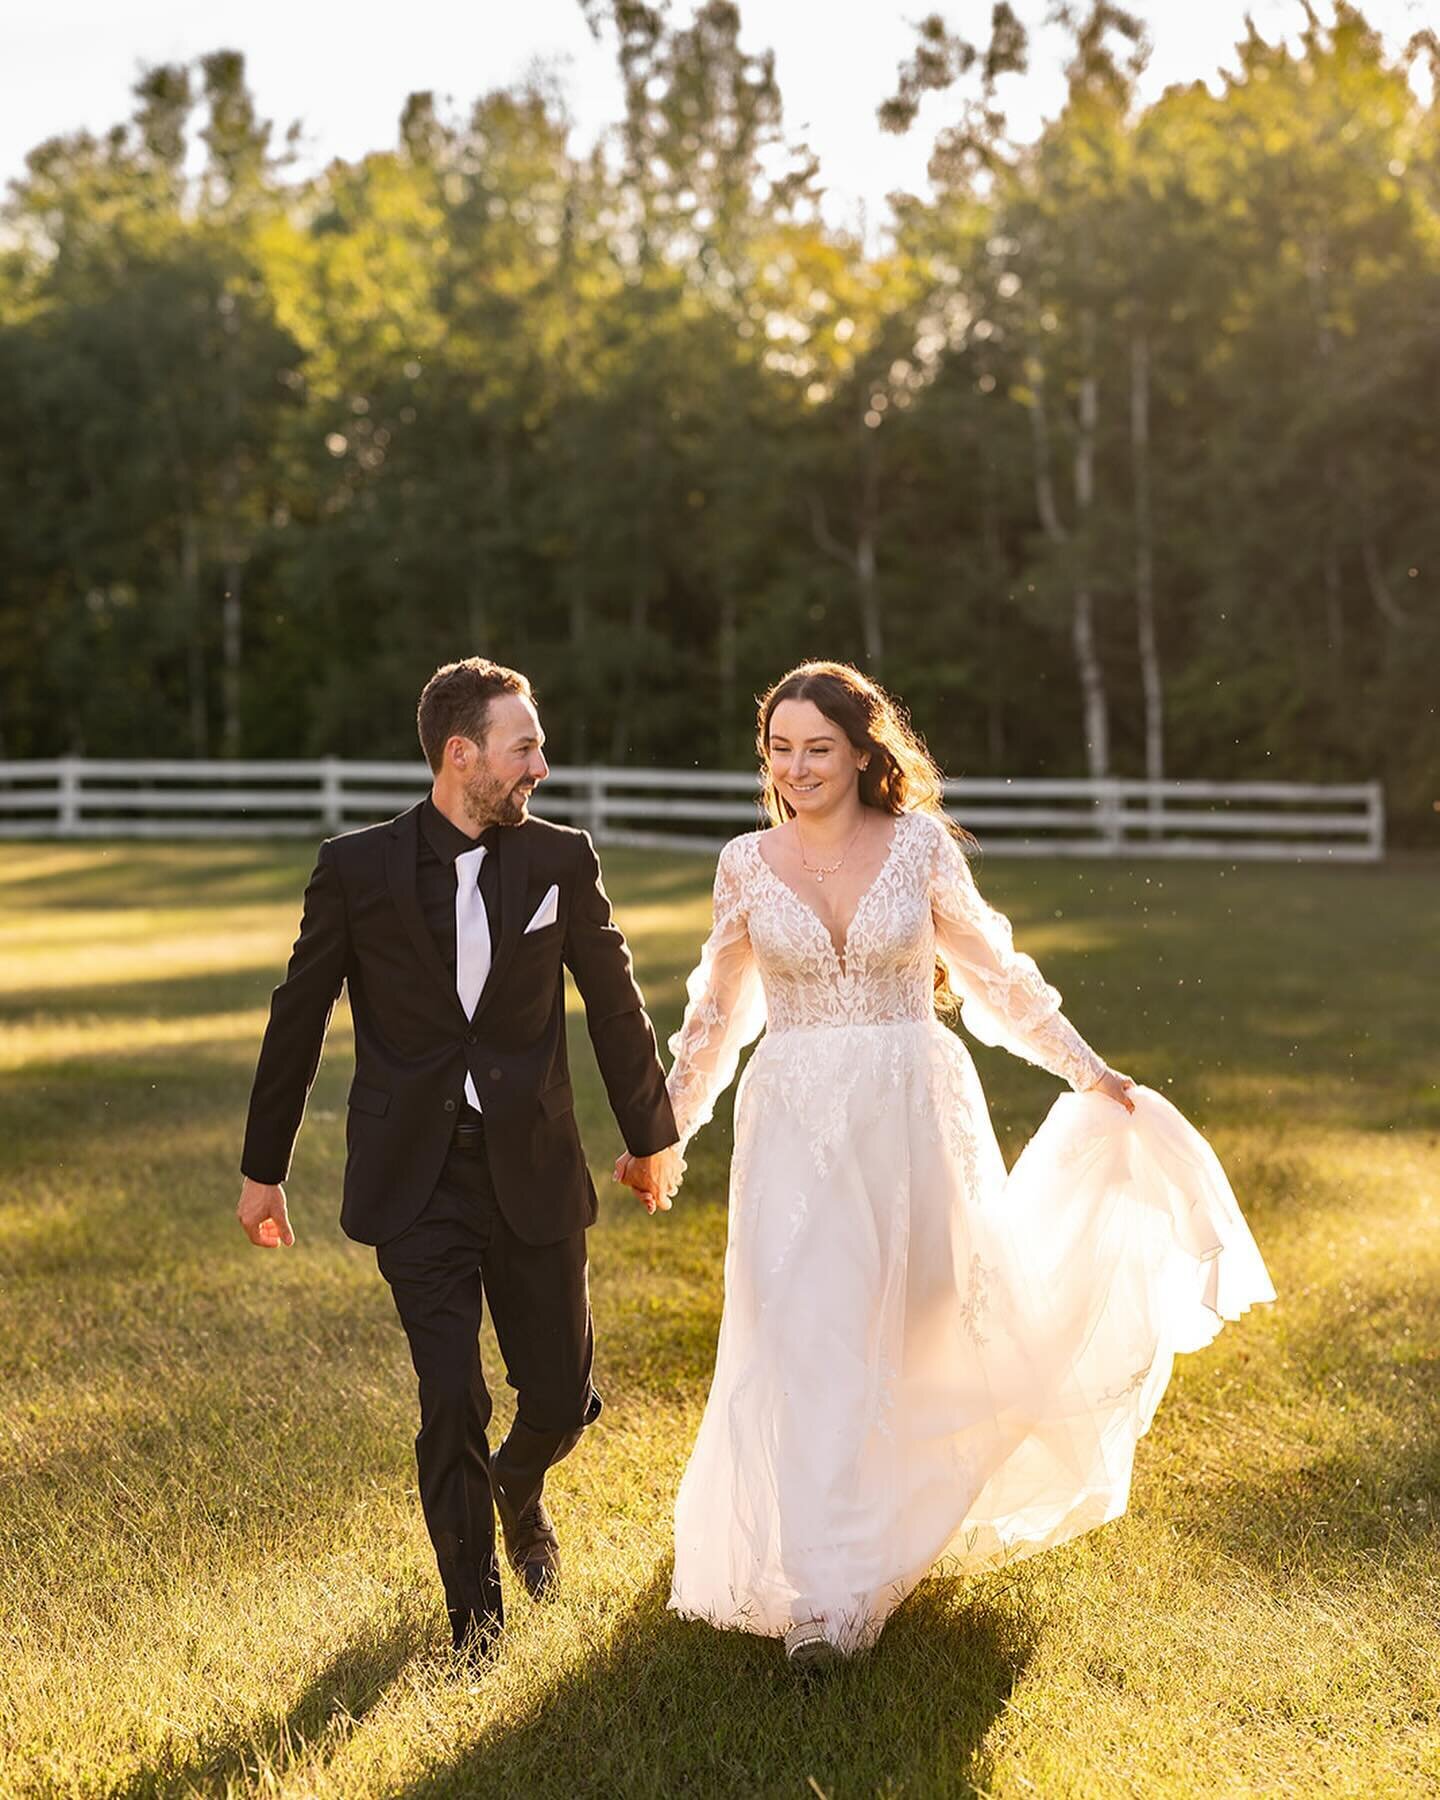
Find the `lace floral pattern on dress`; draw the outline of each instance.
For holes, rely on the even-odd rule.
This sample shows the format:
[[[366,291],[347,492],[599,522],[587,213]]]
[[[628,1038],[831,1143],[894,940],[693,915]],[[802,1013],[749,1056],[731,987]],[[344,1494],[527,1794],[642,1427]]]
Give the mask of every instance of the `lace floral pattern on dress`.
[[[933,972],[937,951],[962,999],[962,1020],[980,1041],[1003,1046],[1082,1089],[1093,1086],[1106,1067],[1059,1011],[1060,997],[1029,957],[1015,950],[1009,921],[980,897],[962,849],[938,819],[924,813],[898,816],[886,860],[858,903],[841,957],[819,915],[772,870],[761,851],[762,832],[747,834],[726,844],[716,868],[713,928],[687,986],[690,1001],[681,1028],[669,1041],[675,1060],[668,1084],[683,1144],[711,1117],[716,1099],[733,1078],[742,1049],[766,1025],[769,1036],[818,1029],[930,1021],[933,1017]],[[834,1086],[822,1097],[807,1093],[805,1111],[821,1170],[844,1134],[848,1097]],[[788,1047],[800,1060],[794,1087],[805,1089],[804,1047]],[[896,1056],[895,1081],[901,1080],[903,1058]]]
[[[713,927],[687,983],[688,1004],[681,1027],[668,1041],[674,1060],[667,1085],[683,1146],[712,1115],[715,1101],[733,1079],[743,1047],[755,1037],[765,1023],[765,1000],[747,929],[748,902],[743,875],[744,838],[727,843],[718,860],[714,886]]]
[[[989,1340],[980,1327],[990,1308],[990,1280],[992,1272],[977,1253],[971,1257],[967,1285],[958,1310],[958,1318],[967,1335],[977,1347],[983,1347]]]
[[[1093,1087],[1107,1067],[1060,1012],[1061,998],[1029,956],[1015,950],[1010,921],[981,897],[962,849],[937,822],[931,822],[932,896],[938,950],[962,999],[962,1018],[967,1030],[984,1043],[1006,1049],[1069,1082],[1077,1092]]]

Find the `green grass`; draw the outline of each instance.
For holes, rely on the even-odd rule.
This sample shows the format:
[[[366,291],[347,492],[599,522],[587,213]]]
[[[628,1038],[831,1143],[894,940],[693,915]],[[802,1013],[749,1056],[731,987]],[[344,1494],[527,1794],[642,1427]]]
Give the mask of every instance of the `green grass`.
[[[289,947],[308,856],[290,848],[33,846],[0,852],[0,1786],[3,1795],[690,1795],[901,1796],[1412,1795],[1440,1788],[1440,1130],[1436,867],[1419,861],[1380,870],[993,864],[981,875],[1088,1035],[1119,1066],[1167,1092],[1216,1142],[1264,1248],[1282,1298],[1182,1365],[1141,1456],[1131,1514],[1097,1535],[978,1584],[932,1579],[897,1614],[876,1651],[812,1694],[793,1686],[773,1646],[667,1616],[671,1501],[704,1398],[720,1304],[726,1126],[702,1137],[676,1213],[652,1221],[613,1189],[591,1247],[605,1417],[551,1482],[569,1570],[564,1600],[542,1612],[517,1595],[505,1652],[472,1689],[446,1679],[443,1616],[413,1488],[414,1379],[374,1257],[337,1229],[349,1028],[339,1014],[288,1187],[299,1246],[269,1256],[248,1248],[233,1220],[239,1134],[268,993]],[[702,864],[609,855],[608,877],[662,1031],[672,1028],[708,908]],[[1008,1152],[1035,1127],[1056,1088],[1036,1070],[976,1050]],[[576,1046],[582,1124],[598,1177],[618,1148],[588,1053]],[[487,1340],[503,1424],[509,1401]]]

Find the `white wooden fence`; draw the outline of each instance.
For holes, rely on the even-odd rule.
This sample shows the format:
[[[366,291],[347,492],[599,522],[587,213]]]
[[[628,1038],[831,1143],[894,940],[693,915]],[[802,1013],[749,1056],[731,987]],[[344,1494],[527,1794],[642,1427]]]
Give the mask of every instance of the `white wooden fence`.
[[[1061,779],[978,779],[947,782],[947,805],[993,855],[1176,857],[1240,860],[1378,861],[1384,854],[1384,806],[1379,783],[1337,785]],[[427,792],[430,775],[422,762],[298,761],[102,761],[67,758],[52,761],[0,762],[0,838],[315,838],[393,815]],[[706,852],[758,823],[755,776],[734,772],[555,767],[531,804],[536,815],[581,824],[602,843]]]

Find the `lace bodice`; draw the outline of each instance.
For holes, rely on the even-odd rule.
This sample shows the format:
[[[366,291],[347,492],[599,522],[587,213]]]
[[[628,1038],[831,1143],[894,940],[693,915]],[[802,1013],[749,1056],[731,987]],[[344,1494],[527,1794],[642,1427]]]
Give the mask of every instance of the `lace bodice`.
[[[1004,1047],[1083,1089],[1095,1085],[1106,1066],[1060,1013],[1060,995],[1046,983],[1032,960],[1014,949],[1009,921],[981,898],[961,847],[936,817],[915,812],[897,817],[888,856],[856,908],[841,956],[820,916],[764,861],[760,831],[734,839],[721,851],[714,883],[714,926],[687,984],[689,1002],[680,1030],[669,1040],[674,1062],[667,1082],[683,1144],[711,1117],[716,1099],[733,1078],[741,1050],[766,1025],[769,1032],[925,1023],[933,1019],[933,971],[938,953],[961,1000],[965,1027],[983,1042]]]

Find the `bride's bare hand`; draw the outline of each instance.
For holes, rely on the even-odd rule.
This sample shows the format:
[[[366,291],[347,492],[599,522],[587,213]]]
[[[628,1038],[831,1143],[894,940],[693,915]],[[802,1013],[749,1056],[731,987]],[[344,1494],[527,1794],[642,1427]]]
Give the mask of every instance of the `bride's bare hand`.
[[[1132,1079],[1112,1069],[1108,1069],[1089,1091],[1103,1094],[1124,1107],[1130,1114],[1136,1109],[1128,1091],[1137,1085]]]

